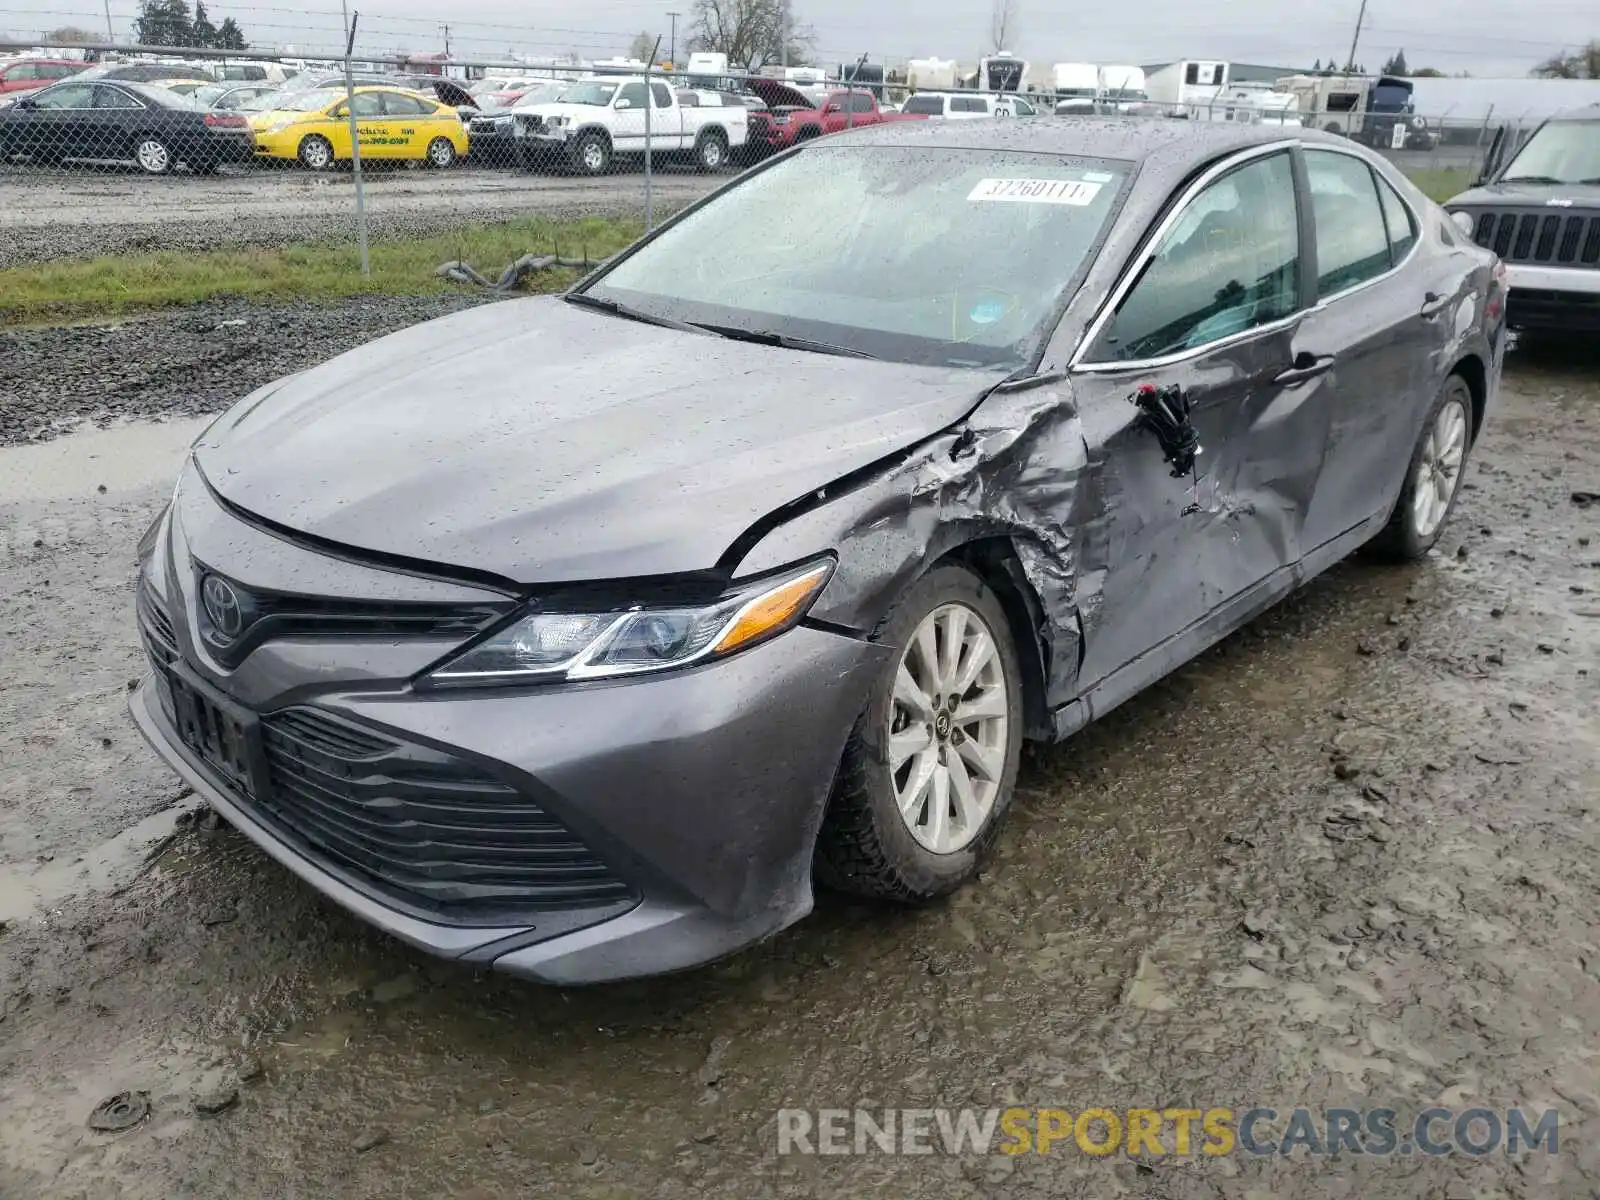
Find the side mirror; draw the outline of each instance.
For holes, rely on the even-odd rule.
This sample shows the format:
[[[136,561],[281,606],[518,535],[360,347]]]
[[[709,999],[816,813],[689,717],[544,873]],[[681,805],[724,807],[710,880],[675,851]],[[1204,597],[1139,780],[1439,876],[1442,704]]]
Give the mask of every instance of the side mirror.
[[[842,106],[835,103],[828,103],[823,110],[824,115],[842,111]]]
[[[36,109],[37,105],[36,101],[30,98],[23,97],[15,101],[13,106],[18,109]]]
[[[631,109],[634,103],[628,99],[620,99],[615,102],[615,109],[620,110]]]

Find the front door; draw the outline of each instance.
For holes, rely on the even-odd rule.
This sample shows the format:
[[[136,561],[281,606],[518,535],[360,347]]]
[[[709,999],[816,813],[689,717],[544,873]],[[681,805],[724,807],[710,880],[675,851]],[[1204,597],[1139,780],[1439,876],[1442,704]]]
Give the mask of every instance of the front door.
[[[1153,678],[1188,655],[1182,637],[1205,642],[1220,608],[1246,605],[1276,578],[1286,590],[1322,453],[1324,418],[1306,397],[1321,364],[1296,363],[1295,334],[1305,300],[1293,155],[1285,149],[1246,158],[1197,189],[1175,214],[1149,257],[1098,323],[1072,379],[1105,518],[1092,540],[1080,587],[1085,652],[1079,683],[1087,689],[1154,650],[1145,673]],[[1181,439],[1159,431],[1134,400],[1141,388],[1179,388],[1199,450],[1191,466],[1181,460]]]

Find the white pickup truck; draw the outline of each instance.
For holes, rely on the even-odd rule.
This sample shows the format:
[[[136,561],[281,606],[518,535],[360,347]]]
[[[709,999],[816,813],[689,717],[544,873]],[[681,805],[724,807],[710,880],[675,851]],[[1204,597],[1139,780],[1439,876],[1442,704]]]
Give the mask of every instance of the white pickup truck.
[[[603,175],[617,159],[642,160],[648,145],[653,160],[690,159],[703,171],[718,171],[729,165],[733,150],[744,145],[748,137],[748,108],[718,92],[678,91],[665,81],[653,78],[647,85],[653,104],[646,116],[646,79],[597,75],[575,81],[554,101],[515,110],[512,133],[519,165],[529,170],[565,167],[586,175]]]

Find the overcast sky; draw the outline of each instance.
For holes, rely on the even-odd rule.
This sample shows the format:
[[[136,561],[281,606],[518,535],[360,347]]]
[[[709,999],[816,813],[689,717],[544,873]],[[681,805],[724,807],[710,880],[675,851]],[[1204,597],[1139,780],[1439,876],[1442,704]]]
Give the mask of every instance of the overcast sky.
[[[1150,62],[1210,57],[1300,68],[1348,52],[1359,0],[1338,0],[1312,8],[1269,0],[1140,0],[1067,6],[1035,0],[1018,0],[1020,33],[1011,49],[1032,61]],[[671,8],[689,14],[693,0],[476,0],[469,7],[447,0],[351,0],[361,13],[359,45],[372,50],[441,48],[443,21],[450,20],[455,53],[488,55],[512,51],[547,53],[574,51],[588,58],[624,53],[633,34],[646,30],[668,36]],[[1501,0],[1451,0],[1429,5],[1410,0],[1370,0],[1356,59],[1374,71],[1392,51],[1403,46],[1410,64],[1479,75],[1525,75],[1534,62],[1600,35],[1600,0],[1535,0],[1512,6]],[[875,0],[795,0],[797,19],[814,26],[821,61],[829,64],[867,52],[875,61],[937,56],[971,62],[988,49],[989,0]],[[339,9],[327,0],[312,0],[299,8],[289,0],[264,0],[258,5],[212,0],[212,19],[233,15],[254,43],[326,48],[338,42]],[[0,0],[0,29],[29,34],[70,22],[104,30],[102,0]],[[110,0],[113,29],[126,38],[138,0]],[[679,18],[679,42],[688,35],[688,15]]]

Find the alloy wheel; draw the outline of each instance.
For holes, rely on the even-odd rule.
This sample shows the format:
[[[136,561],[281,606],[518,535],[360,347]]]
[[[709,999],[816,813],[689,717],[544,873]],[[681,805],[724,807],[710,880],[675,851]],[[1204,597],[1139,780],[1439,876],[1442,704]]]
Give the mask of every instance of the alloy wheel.
[[[450,142],[443,138],[438,138],[431,143],[428,152],[431,163],[437,168],[446,168],[453,164],[455,156],[454,148]]]
[[[596,142],[591,141],[582,148],[582,163],[588,171],[597,173],[605,166],[603,148]]]
[[[149,174],[162,174],[169,170],[171,165],[171,155],[166,146],[158,140],[151,138],[142,140],[136,148],[135,157],[140,168]]]
[[[934,610],[920,623],[902,654],[895,679],[887,742],[890,768],[900,814],[913,838],[933,854],[952,854],[964,848],[978,835],[994,805],[1006,767],[1011,707],[1010,687],[993,633],[982,616],[966,604],[948,603]]]
[[[1413,524],[1417,536],[1424,539],[1432,536],[1443,520],[1458,486],[1466,451],[1468,422],[1465,408],[1459,399],[1451,398],[1442,405],[1425,442],[1416,470],[1413,489]]]

